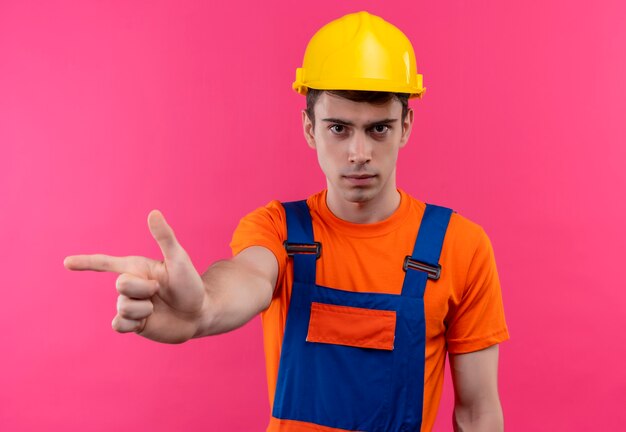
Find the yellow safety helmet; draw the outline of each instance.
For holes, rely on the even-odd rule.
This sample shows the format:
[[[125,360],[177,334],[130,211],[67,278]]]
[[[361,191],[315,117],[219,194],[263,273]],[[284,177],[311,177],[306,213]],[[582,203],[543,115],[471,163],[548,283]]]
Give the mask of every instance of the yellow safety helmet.
[[[296,79],[292,86],[299,94],[306,95],[308,88],[323,90],[351,90],[380,91],[409,94],[413,97],[421,98],[425,90],[422,75],[417,73],[414,50],[409,40],[398,28],[379,17],[363,11],[344,16],[329,23],[320,29],[311,39],[306,49],[302,67],[296,69]]]

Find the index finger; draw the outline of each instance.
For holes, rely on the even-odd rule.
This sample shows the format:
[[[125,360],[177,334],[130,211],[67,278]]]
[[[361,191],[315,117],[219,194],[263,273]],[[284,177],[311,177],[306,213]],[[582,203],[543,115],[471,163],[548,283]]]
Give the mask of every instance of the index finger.
[[[123,273],[130,273],[131,263],[127,257],[118,257],[101,254],[94,254],[90,255],[75,255],[66,257],[63,262],[64,267],[70,270],[75,270],[82,271],[87,270],[91,271]]]

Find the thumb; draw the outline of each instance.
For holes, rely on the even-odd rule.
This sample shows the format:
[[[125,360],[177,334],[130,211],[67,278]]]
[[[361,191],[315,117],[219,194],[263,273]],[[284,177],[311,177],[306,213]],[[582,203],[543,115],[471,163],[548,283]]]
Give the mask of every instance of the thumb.
[[[148,216],[148,223],[151,234],[157,242],[161,250],[163,255],[166,260],[172,260],[176,254],[180,252],[180,246],[176,238],[173,230],[167,223],[162,213],[158,210],[152,210]]]

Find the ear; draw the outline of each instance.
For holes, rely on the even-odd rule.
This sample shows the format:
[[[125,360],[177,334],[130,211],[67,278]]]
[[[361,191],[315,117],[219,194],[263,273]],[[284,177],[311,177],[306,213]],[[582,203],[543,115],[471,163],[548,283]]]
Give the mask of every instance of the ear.
[[[414,118],[414,114],[413,110],[409,107],[405,118],[402,127],[402,136],[400,142],[400,147],[404,147],[408,141],[411,133]]]
[[[315,149],[316,147],[315,139],[314,134],[314,127],[312,122],[305,110],[302,110],[302,120],[303,130],[304,136],[310,148]]]

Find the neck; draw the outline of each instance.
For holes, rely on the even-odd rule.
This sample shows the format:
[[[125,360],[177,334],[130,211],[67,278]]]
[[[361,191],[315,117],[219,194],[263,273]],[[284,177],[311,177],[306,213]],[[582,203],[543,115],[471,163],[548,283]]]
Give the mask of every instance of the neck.
[[[349,201],[337,191],[329,186],[327,194],[326,203],[329,209],[334,215],[343,220],[353,223],[363,224],[380,222],[390,217],[398,208],[400,204],[401,198],[400,194],[396,188],[395,181],[388,189],[369,200],[360,202]]]

